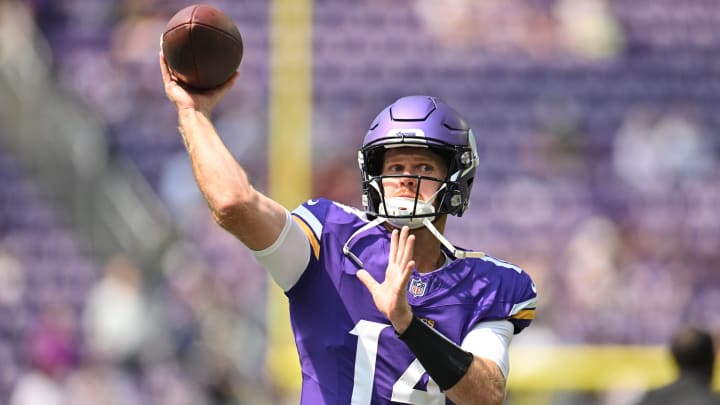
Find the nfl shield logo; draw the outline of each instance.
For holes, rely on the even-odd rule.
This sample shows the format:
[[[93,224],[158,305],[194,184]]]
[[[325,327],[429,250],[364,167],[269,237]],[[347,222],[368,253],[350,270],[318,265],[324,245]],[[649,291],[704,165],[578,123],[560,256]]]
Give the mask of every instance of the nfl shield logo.
[[[420,279],[412,279],[410,283],[409,290],[409,291],[414,297],[423,296],[425,293],[427,282],[424,281]]]

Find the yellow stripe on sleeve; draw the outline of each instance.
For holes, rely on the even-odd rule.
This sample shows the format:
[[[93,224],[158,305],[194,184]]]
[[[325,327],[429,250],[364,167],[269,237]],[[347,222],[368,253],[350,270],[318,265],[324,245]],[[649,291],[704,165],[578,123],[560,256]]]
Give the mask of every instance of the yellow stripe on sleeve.
[[[526,310],[522,310],[515,314],[510,317],[513,319],[531,320],[534,319],[535,313],[535,309],[524,309]]]

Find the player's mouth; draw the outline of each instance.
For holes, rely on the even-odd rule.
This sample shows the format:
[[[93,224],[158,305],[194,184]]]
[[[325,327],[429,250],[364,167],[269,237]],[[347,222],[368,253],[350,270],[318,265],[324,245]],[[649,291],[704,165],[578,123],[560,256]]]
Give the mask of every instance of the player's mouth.
[[[404,198],[415,199],[416,197],[416,193],[406,192],[408,193],[402,192],[404,193],[399,193],[392,196],[392,198]]]

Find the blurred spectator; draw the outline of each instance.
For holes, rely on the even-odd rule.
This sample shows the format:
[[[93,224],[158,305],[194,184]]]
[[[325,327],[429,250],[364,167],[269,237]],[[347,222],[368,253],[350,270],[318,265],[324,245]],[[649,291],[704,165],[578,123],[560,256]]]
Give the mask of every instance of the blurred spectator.
[[[614,142],[613,151],[613,163],[616,173],[628,184],[640,191],[654,195],[671,190],[680,182],[709,172],[715,163],[712,148],[705,136],[702,127],[692,119],[676,112],[658,116],[654,111],[644,111],[640,110],[628,115]]]
[[[147,370],[144,380],[145,403],[155,405],[228,405],[234,403],[229,401],[225,403],[219,402],[213,402],[209,400],[197,382],[188,371],[192,367],[186,367],[182,368],[177,364],[171,362],[169,363],[154,365]]]
[[[36,369],[59,381],[63,379],[69,370],[76,366],[80,342],[76,333],[77,320],[75,315],[70,308],[58,302],[50,302],[38,318],[38,322],[30,331],[27,341],[29,354],[32,366]]]
[[[670,384],[648,392],[638,405],[673,405],[677,404],[690,405],[705,405],[720,404],[720,397],[714,396],[710,390],[712,381],[716,352],[712,336],[708,332],[692,327],[683,327],[675,333],[670,344],[670,350],[679,370],[679,377]]]
[[[25,292],[26,280],[25,269],[20,262],[12,253],[5,249],[0,244],[0,307],[6,306],[13,307],[19,303]]]
[[[77,363],[78,338],[75,334],[75,326],[76,322],[73,312],[67,307],[57,302],[48,304],[38,318],[37,324],[33,326],[29,332],[26,342],[29,361],[31,368],[21,375],[12,392],[10,401],[11,405],[72,405],[67,400],[62,383],[67,374]]]
[[[46,374],[38,370],[29,370],[21,376],[15,385],[10,397],[10,405],[71,405],[67,401],[62,387],[58,382]]]
[[[618,20],[612,13],[611,9],[606,0],[586,0],[582,1],[568,0],[558,0],[554,7],[554,15],[559,24],[558,35],[561,42],[566,48],[571,53],[593,59],[600,59],[614,56],[624,47],[624,41],[622,28]]]
[[[146,305],[142,293],[143,280],[140,270],[131,259],[123,255],[118,255],[111,258],[107,264],[102,278],[93,289],[90,294],[84,316],[84,329],[91,354],[118,364],[129,363],[135,361],[146,336],[148,325]]]
[[[621,27],[605,0],[585,0],[581,2],[570,0],[555,0],[542,2],[521,0],[454,0],[448,3],[429,0],[417,0],[414,9],[425,30],[433,36],[436,41],[447,47],[461,49],[479,47],[504,53],[523,53],[542,56],[563,54],[595,59],[605,58],[616,55],[624,44]]]
[[[138,386],[130,374],[106,361],[97,359],[89,359],[69,375],[64,386],[69,405],[141,405],[145,403],[141,398]]]
[[[164,281],[157,298],[161,301],[165,326],[171,333],[173,350],[186,375],[204,392],[210,402],[215,404],[238,403],[266,403],[268,399],[262,399],[269,387],[265,387],[264,361],[267,342],[267,335],[264,317],[265,275],[250,266],[259,266],[245,249],[235,249],[236,263],[246,263],[241,267],[233,266],[224,270],[225,265],[211,266],[212,255],[206,259],[189,243],[178,243],[168,250],[163,265]],[[172,377],[176,378],[183,373],[165,366],[151,372],[151,389],[157,390],[157,382],[166,381]],[[220,231],[208,231],[204,237],[214,239],[218,248],[223,245]],[[218,257],[226,257],[229,253],[221,253]],[[165,389],[174,390],[172,385]]]

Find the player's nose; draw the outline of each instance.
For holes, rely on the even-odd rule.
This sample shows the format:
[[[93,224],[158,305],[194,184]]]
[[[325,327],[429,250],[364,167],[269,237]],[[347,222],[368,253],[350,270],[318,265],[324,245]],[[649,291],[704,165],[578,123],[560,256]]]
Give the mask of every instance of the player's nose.
[[[400,180],[400,184],[405,187],[412,188],[416,187],[417,183],[417,178],[408,173],[403,173],[407,175],[407,177],[401,177]]]

